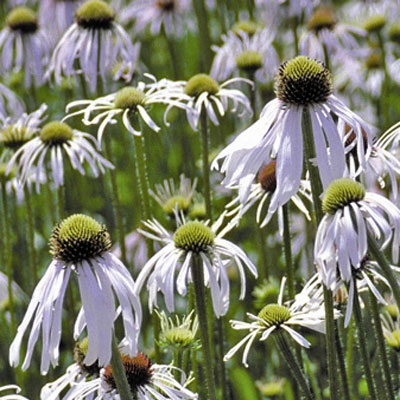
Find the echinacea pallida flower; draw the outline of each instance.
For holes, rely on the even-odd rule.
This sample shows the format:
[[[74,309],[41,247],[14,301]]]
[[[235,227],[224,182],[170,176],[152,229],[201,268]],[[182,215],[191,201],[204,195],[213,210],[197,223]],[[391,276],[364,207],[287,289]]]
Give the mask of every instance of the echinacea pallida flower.
[[[237,330],[247,330],[250,332],[224,356],[224,361],[229,360],[241,347],[245,346],[242,359],[243,364],[248,368],[247,357],[252,345],[257,337],[262,341],[267,340],[274,331],[281,330],[286,331],[297,343],[304,347],[308,348],[311,346],[310,342],[295,330],[293,326],[303,326],[321,333],[325,333],[325,314],[323,300],[322,284],[319,277],[316,273],[306,284],[300,293],[296,295],[293,301],[283,303],[283,295],[286,278],[282,279],[281,288],[277,303],[267,305],[260,311],[258,315],[247,313],[252,322],[247,322],[232,320],[230,322],[233,328]],[[339,313],[336,311],[334,316],[338,317]]]
[[[134,281],[125,266],[110,252],[111,240],[107,229],[92,218],[81,214],[74,214],[64,220],[54,228],[50,241],[51,252],[53,259],[44,275],[37,285],[25,315],[10,348],[10,365],[15,366],[19,365],[20,351],[23,338],[31,321],[33,321],[28,343],[28,348],[22,368],[27,369],[30,364],[34,348],[40,334],[42,333],[41,373],[46,374],[51,362],[54,367],[58,363],[61,335],[62,309],[66,290],[72,272],[77,276],[82,304],[82,312],[86,323],[89,345],[84,363],[91,366],[97,359],[100,366],[110,363],[112,334],[116,315],[115,296],[119,300],[129,350],[135,354],[142,315],[141,306],[137,295],[134,290]]]
[[[346,167],[344,139],[337,128],[333,115],[340,121],[345,122],[354,130],[358,160],[363,169],[370,153],[372,139],[369,126],[359,117],[351,111],[336,97],[332,93],[332,79],[329,70],[321,63],[304,56],[299,56],[282,64],[276,79],[276,92],[277,98],[269,102],[264,108],[259,119],[242,133],[230,144],[220,152],[212,164],[213,168],[218,169],[226,175],[223,183],[227,186],[238,185],[242,202],[246,199],[254,179],[263,164],[272,159],[276,159],[276,189],[271,198],[270,212],[274,212],[278,207],[286,203],[299,189],[303,173],[304,151],[303,134],[310,135],[309,131],[304,129],[303,125],[307,112],[311,121],[312,129],[312,138],[316,154],[316,163],[323,186],[328,186],[331,181],[342,177]],[[363,132],[363,128],[367,138],[366,150]],[[219,165],[220,160],[224,161]]]
[[[64,185],[64,158],[68,159],[73,169],[78,171],[85,176],[85,170],[83,166],[84,160],[88,163],[94,176],[97,177],[100,173],[104,173],[107,168],[113,169],[114,167],[110,162],[100,155],[96,149],[97,145],[95,138],[91,135],[72,128],[67,124],[59,121],[52,121],[45,125],[40,132],[40,135],[30,140],[17,150],[10,161],[8,166],[9,170],[16,167],[18,177],[24,185],[29,176],[33,171],[36,175],[36,189],[39,190],[41,182],[39,178],[42,175],[46,176],[46,170],[50,171],[51,176],[56,188]]]
[[[240,299],[244,298],[246,283],[244,268],[245,265],[253,275],[257,278],[257,269],[241,248],[233,243],[223,238],[224,230],[217,233],[222,223],[223,215],[210,227],[205,222],[193,221],[186,222],[183,218],[178,220],[178,228],[173,234],[169,232],[156,220],[147,221],[143,224],[150,232],[140,230],[143,235],[165,244],[145,265],[139,275],[136,283],[138,292],[142,289],[146,280],[149,293],[149,302],[150,308],[157,304],[157,292],[161,291],[164,295],[167,308],[170,312],[175,310],[174,300],[175,296],[175,271],[179,269],[176,281],[177,291],[180,295],[186,295],[189,283],[192,279],[190,269],[191,264],[196,256],[201,257],[201,265],[204,271],[205,283],[211,290],[214,312],[217,317],[225,315],[229,307],[230,284],[227,270],[228,264],[234,264],[238,268],[241,280],[241,290]]]
[[[125,354],[121,355],[127,379],[131,392],[137,400],[181,400],[198,399],[197,395],[185,387],[187,379],[184,373],[180,370],[170,365],[154,364],[144,353],[139,353],[134,356],[130,356]],[[97,400],[111,400],[120,398],[117,389],[111,364],[101,370],[100,377],[98,378],[78,383],[74,388],[74,395],[67,398],[70,400],[74,400],[93,399],[95,394]],[[179,372],[181,376],[180,382],[174,378],[173,372]]]

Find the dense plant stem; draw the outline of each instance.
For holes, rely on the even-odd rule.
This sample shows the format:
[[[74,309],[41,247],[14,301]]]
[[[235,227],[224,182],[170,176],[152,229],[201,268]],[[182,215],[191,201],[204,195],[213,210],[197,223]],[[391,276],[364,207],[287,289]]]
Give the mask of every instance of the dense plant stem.
[[[209,133],[208,126],[207,113],[202,109],[200,120],[201,129],[202,151],[203,175],[203,179],[204,193],[206,209],[206,216],[208,220],[212,221],[212,204],[210,182],[210,178],[209,155]]]
[[[287,364],[288,368],[303,392],[304,396],[309,400],[316,399],[312,392],[300,366],[299,365],[293,353],[290,348],[288,343],[283,333],[284,332],[278,332],[275,337],[276,337],[276,342],[281,353],[285,360]]]
[[[7,284],[8,300],[11,318],[11,330],[14,335],[16,330],[15,309],[14,297],[12,285],[13,283],[13,269],[12,258],[11,241],[10,218],[7,195],[6,188],[6,183],[2,180],[1,186],[3,209],[3,219],[5,238],[4,236],[5,248],[5,257],[7,278],[8,278]]]
[[[372,374],[370,362],[370,358],[368,352],[367,341],[364,328],[361,310],[359,298],[358,291],[356,283],[354,283],[354,314],[357,328],[358,332],[359,344],[362,361],[364,366],[364,370],[365,376],[367,383],[370,396],[372,400],[377,400],[377,396],[376,389]]]
[[[322,186],[317,168],[311,162],[315,155],[311,117],[308,109],[304,106],[302,120],[304,148],[305,157],[307,170],[309,171],[315,215],[317,224],[322,220],[323,215],[320,197],[322,193]],[[337,375],[336,359],[335,354],[335,331],[333,305],[333,292],[323,285],[324,299],[325,315],[326,329],[326,337],[327,359],[329,382],[331,396],[331,400],[338,400],[338,395],[339,383]]]
[[[337,319],[335,322],[335,334],[336,352],[338,359],[339,370],[342,382],[343,394],[343,400],[351,400],[351,398],[348,380],[346,372],[346,367],[343,350],[342,343],[340,335],[340,327]]]
[[[356,336],[355,331],[355,325],[354,321],[350,321],[350,324],[347,330],[346,351],[347,376],[350,383],[351,393],[351,400],[357,400],[357,386],[356,377],[354,371],[354,364],[355,344],[355,340]]]
[[[118,241],[120,245],[121,251],[121,256],[122,260],[126,265],[127,261],[126,253],[125,236],[125,231],[123,222],[122,209],[119,196],[117,180],[117,174],[115,169],[109,169],[111,185],[112,193],[112,199],[115,206],[116,220],[117,229],[118,233]],[[112,146],[110,140],[105,140],[105,150],[106,156],[111,163],[114,163],[114,159],[112,150]]]
[[[136,400],[133,396],[126,376],[122,358],[118,346],[116,338],[114,333],[112,341],[112,356],[111,363],[113,375],[117,388],[117,390],[121,400]]]
[[[373,258],[374,258],[381,268],[386,279],[387,279],[392,290],[398,307],[400,308],[400,289],[399,284],[396,278],[393,273],[392,269],[386,258],[384,254],[380,249],[375,239],[368,230],[368,249]]]
[[[286,262],[286,270],[287,274],[288,288],[289,298],[294,299],[295,295],[294,267],[292,257],[291,241],[290,228],[290,224],[288,204],[284,204],[282,208],[283,208],[283,230],[284,250]]]
[[[373,323],[376,339],[378,346],[379,355],[382,367],[384,382],[386,390],[387,399],[391,400],[395,400],[391,373],[387,354],[385,344],[382,328],[381,321],[379,314],[379,310],[377,300],[373,294],[374,293],[370,293],[370,300]]]
[[[24,185],[24,195],[26,206],[27,215],[28,231],[28,236],[29,258],[29,262],[32,272],[32,280],[34,286],[38,281],[38,271],[37,258],[34,240],[34,220],[32,206],[31,195],[29,187],[26,185]]]
[[[191,269],[195,298],[196,310],[199,321],[200,341],[201,339],[204,371],[206,380],[207,400],[216,400],[216,393],[214,367],[214,362],[211,351],[211,341],[208,332],[208,320],[206,302],[206,296],[202,261],[199,255],[194,254],[192,258]]]

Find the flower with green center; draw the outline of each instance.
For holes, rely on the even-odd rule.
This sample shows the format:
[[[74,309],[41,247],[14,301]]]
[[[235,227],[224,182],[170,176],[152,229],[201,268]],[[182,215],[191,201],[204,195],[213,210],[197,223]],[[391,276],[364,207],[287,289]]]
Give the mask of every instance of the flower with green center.
[[[186,111],[188,120],[191,126],[194,130],[198,129],[201,114],[204,113],[212,121],[214,125],[219,125],[218,114],[223,117],[232,102],[232,112],[236,112],[239,107],[243,108],[241,109],[240,116],[247,112],[252,113],[249,101],[245,95],[239,89],[229,89],[225,87],[234,82],[240,81],[244,81],[251,84],[251,82],[242,78],[231,79],[221,84],[218,83],[214,78],[209,75],[201,73],[194,76],[187,81],[179,81],[175,83],[180,93],[179,100],[186,103]]]
[[[142,317],[142,313],[139,299],[134,289],[135,283],[125,266],[109,250],[111,242],[106,228],[91,217],[80,214],[74,214],[64,220],[54,228],[50,241],[51,253],[54,259],[34,290],[28,309],[10,348],[10,365],[15,366],[19,365],[20,350],[25,332],[32,320],[32,329],[28,342],[28,347],[22,369],[28,369],[35,346],[41,331],[43,340],[42,346],[41,373],[46,374],[51,363],[54,367],[58,362],[62,328],[62,308],[67,287],[72,273],[77,276],[82,304],[82,308],[75,326],[74,337],[76,341],[86,327],[89,344],[83,362],[89,366],[96,362],[101,366],[108,364],[111,358],[111,347],[116,311],[115,299],[119,301],[128,351],[134,354],[137,350],[137,343]]]
[[[279,57],[272,43],[275,37],[276,30],[269,27],[264,27],[248,21],[244,21],[235,25],[227,34],[222,35],[223,43],[221,47],[213,46],[212,48],[216,53],[211,69],[211,76],[220,81],[226,80],[233,75],[237,76],[243,70],[251,80],[256,80],[264,83],[272,81],[279,67]]]
[[[151,220],[144,222],[144,227],[149,231],[139,230],[143,235],[165,244],[144,266],[137,279],[137,293],[142,289],[146,281],[149,295],[149,304],[151,311],[153,306],[157,304],[157,292],[162,291],[168,311],[173,312],[175,308],[175,271],[179,270],[176,280],[176,288],[178,293],[183,296],[187,295],[189,285],[192,280],[190,270],[191,265],[195,257],[199,260],[198,267],[204,269],[205,285],[211,289],[214,312],[217,317],[225,315],[229,307],[229,279],[227,271],[228,265],[236,265],[239,271],[241,279],[241,287],[240,300],[245,296],[245,276],[244,267],[248,268],[253,275],[257,277],[257,270],[253,263],[240,248],[222,237],[229,229],[225,228],[220,230],[224,218],[224,214],[210,227],[207,222],[193,221],[186,222],[182,214],[177,214],[177,229],[174,234],[169,232],[156,220]]]
[[[296,295],[294,300],[289,302],[283,303],[283,296],[286,279],[283,277],[277,303],[264,306],[257,316],[247,312],[247,315],[253,322],[247,322],[231,320],[232,329],[249,331],[248,335],[241,340],[225,355],[224,360],[229,360],[241,347],[245,346],[243,353],[242,360],[243,364],[248,368],[247,357],[252,345],[257,337],[260,336],[259,340],[264,342],[272,333],[280,331],[288,333],[297,343],[306,348],[310,347],[311,343],[291,327],[297,325],[302,326],[321,333],[325,333],[325,314],[323,301],[322,282],[318,274],[315,274],[306,284],[300,293]],[[339,311],[334,312],[335,319],[339,317]]]
[[[171,365],[165,365],[153,363],[144,353],[127,353],[123,346],[121,350],[121,355],[127,381],[132,395],[138,400],[161,400],[165,399],[176,400],[195,400],[199,396],[186,388],[190,381],[186,377],[183,371]],[[101,372],[100,377],[96,379],[91,379],[88,376],[85,381],[78,382],[70,390],[70,399],[78,399],[95,398],[99,400],[106,400],[120,398],[113,369],[111,365],[107,365]],[[177,373],[181,375],[179,381],[174,377]]]
[[[357,39],[366,35],[366,31],[351,24],[346,24],[339,22],[332,7],[322,5],[314,11],[307,23],[307,30],[301,36],[299,41],[300,53],[308,56],[314,59],[325,61],[325,56],[329,55],[333,58],[334,55],[338,57],[343,57],[352,55],[357,56],[361,50]]]
[[[296,195],[302,187],[304,151],[303,135],[309,135],[315,150],[315,161],[324,189],[334,180],[342,177],[346,168],[346,154],[356,147],[360,167],[358,173],[365,168],[372,149],[372,134],[371,127],[349,109],[337,98],[332,93],[332,78],[330,73],[322,63],[305,56],[299,56],[282,64],[276,80],[276,92],[277,98],[269,102],[264,108],[259,119],[252,125],[241,133],[224,149],[218,154],[211,167],[225,174],[224,187],[238,187],[240,201],[243,206],[248,202],[254,180],[262,167],[272,161],[276,162],[275,171],[276,186],[271,196],[268,213],[272,214]],[[344,135],[341,128],[346,122],[355,134],[354,147],[345,146]],[[307,113],[309,122],[306,127],[304,121]]]
[[[83,3],[76,12],[75,22],[67,29],[58,43],[53,53],[46,76],[54,75],[57,84],[61,86],[65,77],[71,77],[77,80],[77,87],[80,83],[79,77],[83,78],[92,93],[96,92],[98,84],[107,85],[116,61],[121,62],[124,68],[129,68],[128,76],[132,76],[138,61],[140,43],[133,44],[129,34],[115,20],[115,14],[113,10],[104,0],[90,0]]]
[[[67,157],[73,169],[78,171],[82,175],[86,175],[84,164],[85,160],[89,165],[92,173],[96,178],[101,173],[105,173],[106,168],[115,168],[110,162],[100,155],[96,148],[97,144],[95,138],[91,135],[72,128],[67,123],[56,121],[51,121],[42,128],[39,136],[33,138],[18,149],[9,162],[9,169],[16,167],[18,172],[18,176],[24,186],[29,176],[36,175],[36,188],[39,192],[41,182],[44,183],[42,177],[47,177],[46,181],[51,177],[57,188],[64,185],[64,158]],[[50,170],[51,176],[47,175]]]
[[[164,121],[167,126],[169,125],[166,119],[169,111],[172,106],[187,110],[190,108],[184,103],[189,100],[188,96],[182,94],[179,83],[175,83],[166,79],[156,81],[155,77],[149,74],[144,74],[150,81],[149,83],[141,81],[134,87],[126,87],[114,93],[92,100],[80,100],[69,103],[67,107],[67,112],[76,107],[84,107],[78,111],[75,111],[67,115],[64,120],[73,116],[83,115],[82,122],[87,125],[99,125],[97,134],[99,143],[101,143],[104,131],[108,124],[114,124],[117,122],[116,117],[120,116],[125,127],[131,134],[141,136],[141,128],[135,129],[133,125],[138,125],[139,119],[154,131],[158,132],[160,128],[152,119],[147,110],[152,104],[164,104],[168,106],[164,116]]]
[[[195,318],[193,309],[186,317],[179,318],[177,314],[174,321],[170,316],[169,318],[163,310],[160,314],[156,309],[155,311],[160,319],[160,345],[163,347],[181,350],[197,348],[199,344],[199,340],[196,339],[196,336],[198,328],[198,320],[196,315]]]
[[[391,201],[376,193],[367,191],[361,184],[351,179],[343,178],[334,181],[326,188],[323,199],[323,210],[325,214],[318,227],[314,248],[314,258],[322,278],[326,286],[332,289],[336,287],[338,278],[350,284],[350,293],[354,290],[353,285],[359,271],[363,271],[368,250],[367,238],[368,234],[374,237],[382,250],[391,244],[393,262],[397,263],[399,255],[400,237],[400,210]],[[370,279],[363,274],[364,279]],[[352,292],[348,296],[352,299]]]
[[[26,7],[17,7],[10,11],[6,18],[4,27],[0,34],[0,67],[3,76],[23,72],[25,87],[30,88],[33,84],[38,87],[44,84],[46,80],[45,73],[50,56],[50,44],[47,36],[43,29],[39,26],[37,17],[34,11]]]
[[[150,195],[157,201],[164,211],[169,217],[174,217],[175,212],[183,212],[186,216],[192,204],[192,199],[195,193],[195,189],[197,184],[197,179],[192,180],[188,178],[186,178],[184,174],[181,174],[179,187],[176,186],[173,179],[164,180],[162,184],[155,184],[155,191],[150,190]]]
[[[364,24],[364,29],[369,33],[377,33],[381,31],[384,27],[386,24],[386,18],[384,15],[380,14],[375,14],[377,15],[372,16],[365,21]]]

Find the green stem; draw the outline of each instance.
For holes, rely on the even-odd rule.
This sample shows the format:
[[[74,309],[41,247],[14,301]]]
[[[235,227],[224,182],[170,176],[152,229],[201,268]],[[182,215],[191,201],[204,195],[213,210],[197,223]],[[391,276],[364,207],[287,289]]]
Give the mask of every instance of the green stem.
[[[201,128],[202,150],[203,172],[203,179],[204,193],[206,209],[206,218],[212,222],[212,204],[210,182],[210,178],[209,155],[209,135],[208,126],[207,113],[202,109],[201,116]]]
[[[193,4],[197,20],[199,29],[199,34],[201,54],[201,62],[203,71],[208,71],[210,68],[212,59],[211,44],[210,25],[208,20],[208,16],[205,1],[203,0],[194,0]]]
[[[176,38],[172,37],[169,37],[166,31],[164,26],[163,25],[162,31],[162,35],[163,35],[167,45],[171,60],[171,62],[173,74],[174,79],[177,80],[181,77],[180,72],[180,61],[182,57],[179,56],[179,52],[176,46]]]
[[[183,350],[179,349],[180,348],[175,348],[173,352],[173,362],[174,366],[182,370],[182,365],[183,361],[182,360],[183,354]],[[179,381],[180,377],[180,371],[178,370],[174,370],[174,375],[175,379]]]
[[[278,332],[275,336],[277,345],[281,353],[284,358],[291,373],[303,392],[304,396],[309,400],[314,400],[315,397],[304,375],[302,370],[299,365],[293,353],[290,348],[288,343],[283,333],[284,332]]]
[[[386,59],[385,43],[381,32],[378,32],[377,35],[380,48],[382,55],[382,59],[384,74],[384,80],[382,85],[382,89],[380,97],[379,97],[381,102],[380,106],[382,111],[381,115],[382,121],[381,120],[382,125],[381,127],[383,131],[389,127],[388,122],[389,124],[389,108],[387,104],[388,91],[390,83],[390,74],[388,73],[388,69]]]
[[[126,250],[125,239],[125,231],[123,222],[122,209],[119,197],[118,187],[117,180],[117,174],[115,169],[109,169],[111,183],[112,193],[112,199],[115,207],[116,219],[118,235],[118,240],[120,245],[121,251],[121,256],[123,263],[127,264]],[[112,146],[110,140],[105,140],[105,152],[106,156],[110,162],[114,164],[113,159]]]
[[[313,201],[317,225],[323,218],[322,205],[320,197],[322,191],[322,186],[317,167],[313,165],[311,161],[315,155],[312,124],[309,110],[305,107],[303,111],[302,121],[304,148],[306,162],[306,166],[309,172],[311,185]],[[331,394],[331,400],[338,400],[338,395],[339,383],[337,375],[337,370],[335,352],[336,343],[335,338],[334,310],[333,303],[333,295],[331,290],[324,286],[323,288],[324,296],[325,317],[326,329],[326,340],[327,358],[329,382]]]
[[[364,371],[370,395],[372,400],[377,400],[377,396],[369,359],[370,359],[367,346],[367,340],[365,334],[360,304],[359,299],[358,291],[356,283],[354,281],[354,314],[357,328],[358,332],[359,344],[361,355],[362,360],[364,367]]]
[[[394,275],[391,267],[382,251],[380,250],[378,245],[375,239],[368,230],[368,247],[369,251],[373,258],[374,258],[381,268],[385,277],[388,281],[391,288],[399,309],[400,309],[400,289],[398,281]]]
[[[202,346],[203,363],[206,381],[207,400],[217,400],[216,393],[214,367],[213,357],[211,355],[211,347],[210,338],[208,334],[208,322],[206,302],[206,296],[202,261],[199,255],[194,254],[192,259],[191,270],[195,295],[196,310],[199,321],[200,338]]]
[[[59,221],[63,220],[65,216],[65,191],[63,186],[60,186],[57,190],[58,209]]]
[[[355,334],[355,325],[354,321],[350,321],[350,324],[347,331],[346,352],[346,356],[347,372],[348,380],[351,384],[351,400],[357,400],[358,396],[357,391],[357,385],[356,378],[354,372],[354,361],[355,339],[356,335]]]
[[[121,400],[134,400],[125,372],[123,361],[118,346],[116,338],[114,333],[112,341],[112,356],[111,363],[113,375],[117,388],[117,390]]]
[[[295,292],[294,267],[292,257],[291,241],[290,228],[289,214],[288,204],[283,205],[283,228],[284,250],[286,262],[286,268],[288,280],[288,288],[289,298],[294,299],[296,293]]]
[[[5,236],[4,238],[5,246],[5,251],[6,269],[8,280],[7,287],[8,295],[9,299],[8,299],[11,318],[11,328],[13,335],[16,331],[15,308],[13,289],[12,287],[13,279],[13,264],[11,244],[10,216],[9,213],[8,202],[6,188],[6,183],[2,180],[1,186],[3,209],[3,216]]]
[[[31,194],[28,186],[24,184],[24,193],[26,206],[28,227],[28,235],[29,257],[29,263],[32,270],[32,274],[33,286],[38,282],[38,271],[37,258],[34,240],[34,220],[32,208]]]
[[[383,368],[384,383],[386,387],[387,397],[386,398],[391,400],[395,400],[391,373],[390,370],[389,362],[386,350],[379,312],[378,304],[376,299],[374,295],[370,292],[370,298],[371,310],[374,323],[373,325],[378,346],[380,360]]]
[[[218,376],[218,380],[220,385],[222,389],[222,399],[228,399],[228,387],[226,377],[225,363],[223,359],[225,353],[224,344],[224,317],[222,316],[216,320],[217,332],[216,336],[218,348],[218,356],[217,360],[218,364],[217,366]]]
[[[351,400],[350,391],[347,377],[346,368],[341,338],[340,335],[340,327],[337,319],[335,322],[335,335],[336,351],[338,359],[339,371],[341,376],[343,392],[343,400]]]
[[[297,17],[293,17],[291,20],[291,25],[293,36],[294,48],[295,52],[295,56],[299,55],[299,39],[297,30],[299,23],[298,25]],[[296,1],[298,0],[293,0]]]

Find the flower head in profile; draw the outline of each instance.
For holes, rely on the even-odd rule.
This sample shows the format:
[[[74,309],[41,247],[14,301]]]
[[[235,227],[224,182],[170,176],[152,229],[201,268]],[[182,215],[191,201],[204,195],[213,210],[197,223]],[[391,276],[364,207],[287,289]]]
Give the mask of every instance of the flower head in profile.
[[[65,119],[73,116],[82,115],[84,124],[89,125],[99,125],[98,132],[98,141],[101,143],[104,131],[108,124],[114,124],[117,122],[116,117],[120,116],[123,124],[128,131],[135,135],[142,135],[140,127],[135,127],[138,118],[154,131],[158,132],[160,128],[153,120],[150,116],[147,109],[154,104],[165,104],[168,106],[164,120],[167,125],[166,117],[169,109],[173,106],[180,108],[188,109],[184,101],[186,97],[181,95],[175,84],[165,79],[158,81],[152,75],[144,74],[151,81],[148,83],[141,81],[134,87],[126,87],[114,93],[92,100],[80,100],[71,102],[67,107],[67,112],[76,107],[84,107],[83,109],[69,113]],[[177,99],[178,95],[182,99]]]
[[[243,116],[246,112],[252,116],[252,112],[249,100],[239,89],[228,89],[227,86],[235,82],[241,81],[252,85],[252,82],[243,78],[232,78],[220,84],[213,78],[209,75],[201,73],[194,76],[186,82],[186,81],[175,82],[181,87],[183,99],[187,99],[187,115],[189,123],[194,130],[197,130],[201,114],[204,113],[215,125],[219,125],[218,114],[223,117],[232,102],[232,112],[236,112],[241,108],[239,116]]]
[[[36,86],[40,86],[45,82],[44,72],[50,57],[50,45],[46,35],[39,25],[37,17],[34,11],[25,7],[19,7],[13,9],[8,15],[6,19],[6,25],[0,33],[0,69],[4,75],[14,72],[24,71],[25,81],[25,87],[31,87],[33,83]]]
[[[360,49],[356,36],[366,36],[366,30],[350,25],[347,25],[339,22],[334,10],[330,7],[326,6],[321,6],[314,11],[308,22],[307,31],[301,36],[299,45],[301,54],[307,55],[312,58],[325,61],[325,51],[332,55],[335,54],[342,55],[346,54],[346,57],[353,57]]]
[[[368,248],[368,235],[372,235],[378,242],[383,251],[391,242],[393,262],[397,263],[399,255],[400,239],[400,210],[386,198],[378,194],[366,190],[363,185],[351,179],[343,178],[332,182],[325,192],[323,200],[323,210],[325,214],[318,227],[315,241],[314,252],[315,261],[319,270],[321,277],[328,288],[333,288],[338,278],[347,283],[354,284],[355,273],[362,272]],[[364,278],[368,277],[363,273]]]
[[[53,53],[47,75],[53,74],[58,85],[62,83],[63,77],[77,77],[80,73],[88,84],[91,91],[95,93],[99,79],[105,84],[112,71],[117,60],[123,61],[125,66],[132,66],[132,74],[137,63],[139,44],[133,44],[129,35],[115,20],[115,14],[112,8],[105,2],[101,0],[90,0],[83,3],[75,15],[75,22],[63,35]]]
[[[64,158],[67,157],[73,169],[78,171],[85,176],[85,170],[82,163],[86,161],[90,166],[92,172],[95,177],[99,176],[99,173],[104,173],[106,168],[115,168],[112,164],[100,155],[96,149],[97,145],[95,138],[89,134],[72,128],[66,123],[57,121],[53,121],[46,124],[41,130],[39,136],[30,140],[20,147],[11,159],[9,163],[9,169],[16,167],[19,178],[24,185],[31,172],[34,171],[37,177],[36,182],[37,190],[39,190],[40,184],[40,174],[45,175],[47,164],[56,188],[64,185]]]
[[[277,303],[265,305],[258,315],[247,313],[252,322],[247,322],[232,320],[230,322],[233,329],[240,330],[246,330],[250,332],[226,354],[224,358],[225,361],[229,360],[241,347],[245,346],[242,359],[243,364],[248,368],[247,357],[252,345],[257,337],[262,341],[266,340],[273,332],[280,331],[286,331],[297,343],[306,348],[311,346],[310,342],[295,330],[292,326],[302,326],[321,333],[325,333],[325,314],[323,300],[323,292],[320,278],[316,274],[308,281],[301,292],[290,302],[283,303],[283,295],[286,278],[282,279],[281,287]],[[338,311],[335,311],[335,317],[339,316]]]
[[[135,24],[134,28],[136,32],[140,32],[149,26],[153,35],[158,35],[163,28],[168,35],[171,35],[180,33],[187,22],[187,17],[192,7],[191,0],[134,0],[121,10],[121,20],[125,23],[131,20],[135,20]]]
[[[332,180],[341,178],[346,168],[345,147],[343,135],[338,129],[336,121],[345,121],[355,132],[355,141],[360,168],[364,168],[371,151],[372,135],[369,126],[332,94],[332,78],[330,72],[322,63],[304,56],[299,56],[282,64],[276,79],[276,92],[277,98],[269,102],[264,108],[259,119],[237,137],[234,141],[221,151],[212,164],[213,168],[218,169],[226,175],[223,183],[229,187],[239,185],[239,193],[243,201],[248,197],[253,180],[262,166],[270,160],[276,160],[276,188],[271,198],[270,212],[274,212],[280,206],[289,201],[299,190],[303,173],[304,153],[304,135],[309,135],[314,144],[316,155],[316,163],[323,186],[327,187]],[[365,133],[367,138],[367,146],[365,146]],[[224,160],[220,166],[219,160]]]
[[[51,252],[53,259],[44,275],[35,288],[28,308],[10,349],[10,365],[18,366],[23,338],[32,320],[32,329],[29,336],[27,352],[22,366],[24,370],[29,367],[35,346],[39,336],[42,332],[41,374],[46,374],[50,365],[57,366],[62,330],[62,310],[65,294],[71,275],[75,274],[78,280],[80,294],[82,302],[82,309],[75,325],[75,340],[86,325],[89,343],[84,362],[88,366],[97,361],[100,366],[107,365],[111,358],[111,344],[116,314],[115,296],[120,304],[128,350],[134,354],[137,350],[137,341],[141,323],[142,313],[139,299],[134,289],[134,282],[126,267],[109,250],[111,246],[111,239],[106,227],[90,217],[80,214],[74,214],[64,220],[54,228],[50,241]]]
[[[240,222],[242,217],[252,206],[258,202],[256,217],[256,222],[262,228],[268,224],[274,214],[270,210],[270,204],[268,204],[268,200],[273,194],[276,188],[276,161],[274,160],[266,164],[260,171],[257,178],[259,183],[254,183],[251,187],[249,195],[243,203],[239,194],[225,207],[228,211],[227,215],[232,218],[229,224],[236,225]],[[291,199],[295,206],[310,220],[309,212],[300,195],[312,203],[308,180],[303,180],[299,189],[299,193],[296,193]],[[278,214],[279,231],[283,233],[283,220],[282,207],[278,207]],[[265,208],[268,210],[262,217]],[[236,186],[232,189],[238,189]]]
[[[188,213],[191,206],[197,183],[197,179],[192,180],[188,178],[186,178],[184,174],[180,174],[180,180],[179,187],[176,186],[173,179],[164,180],[163,184],[155,184],[155,191],[150,190],[150,194],[159,204],[167,215],[174,218],[176,211],[186,214]]]
[[[188,286],[192,279],[190,269],[192,263],[197,256],[201,261],[199,266],[203,268],[205,283],[211,290],[214,312],[217,317],[225,315],[229,307],[230,286],[227,268],[231,263],[238,268],[241,279],[241,288],[240,299],[244,298],[246,285],[244,267],[248,268],[253,275],[257,277],[257,269],[240,247],[222,237],[227,232],[224,228],[217,234],[223,221],[224,214],[210,227],[206,222],[192,221],[186,222],[182,216],[178,218],[178,229],[173,233],[168,232],[158,221],[154,220],[143,222],[148,231],[140,231],[146,236],[165,245],[144,266],[137,279],[137,290],[140,291],[146,281],[149,294],[149,306],[157,305],[157,292],[162,291],[167,308],[171,313],[175,308],[174,300],[175,296],[175,271],[179,270],[176,280],[176,289],[179,294],[185,296],[187,292]]]
[[[225,80],[234,74],[238,75],[239,70],[248,73],[254,73],[257,80],[262,82],[271,81],[278,70],[279,64],[279,58],[272,44],[275,35],[275,31],[248,21],[243,21],[235,25],[226,35],[222,35],[223,43],[221,47],[214,46],[213,49],[216,53],[212,66],[210,75],[219,81]]]
[[[186,383],[186,377],[182,371],[170,365],[164,365],[153,363],[144,353],[139,353],[134,356],[130,356],[125,354],[121,354],[127,380],[131,391],[137,400],[162,400],[166,399],[175,400],[181,400],[198,399],[197,395],[185,387]],[[110,400],[119,398],[119,396],[111,364],[101,370],[100,377],[77,384],[74,389],[74,394],[67,398],[71,400],[92,399],[95,394],[97,400]],[[180,382],[175,379],[173,373],[177,371],[181,373],[181,378]]]

